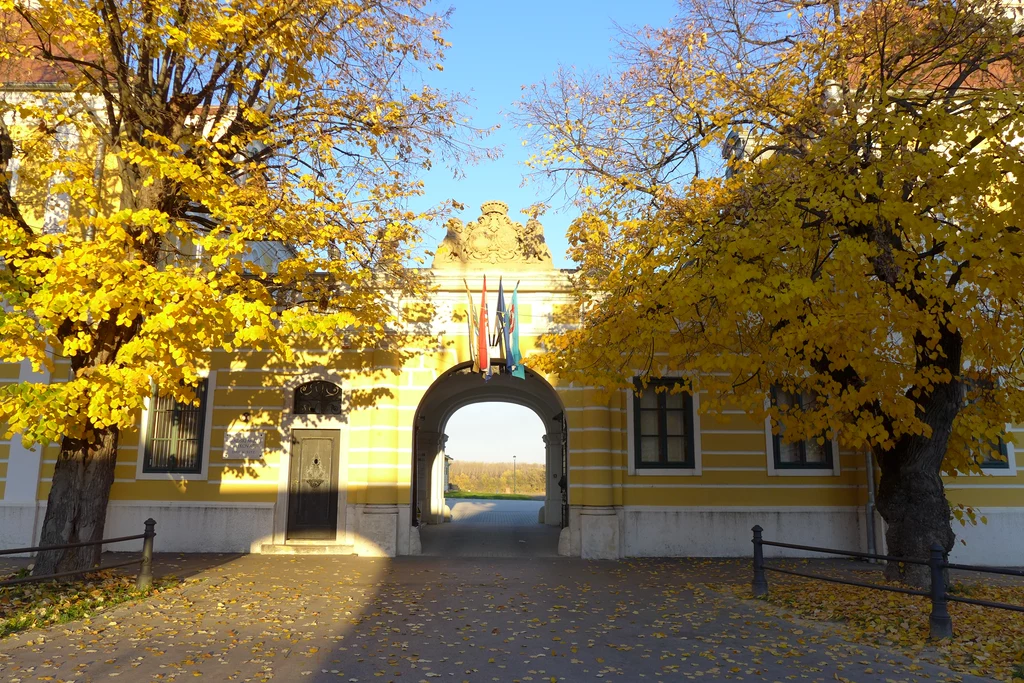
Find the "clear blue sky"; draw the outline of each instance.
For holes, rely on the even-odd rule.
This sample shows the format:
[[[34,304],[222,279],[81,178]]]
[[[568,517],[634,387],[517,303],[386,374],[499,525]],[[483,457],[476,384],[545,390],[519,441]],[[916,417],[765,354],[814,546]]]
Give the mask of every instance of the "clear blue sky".
[[[532,410],[516,404],[494,402],[473,404],[460,409],[449,420],[444,432],[449,436],[445,449],[447,454],[461,461],[486,462],[511,462],[514,454],[518,463],[544,463],[545,446],[542,440],[544,426],[540,418]]]
[[[501,127],[484,141],[489,146],[501,146],[504,154],[497,160],[485,161],[466,169],[464,179],[454,181],[450,172],[438,166],[425,176],[426,188],[425,206],[453,198],[467,207],[459,217],[465,221],[476,220],[482,202],[494,199],[509,203],[512,220],[524,220],[519,211],[548,197],[549,186],[521,186],[526,170],[523,164],[530,153],[506,117],[523,94],[523,88],[550,77],[560,65],[574,66],[579,70],[608,70],[620,31],[647,25],[665,26],[677,12],[675,0],[522,0],[515,2],[495,0],[465,0],[452,3],[437,2],[436,8],[455,7],[447,37],[452,46],[447,52],[443,73],[431,73],[430,82],[436,87],[467,93],[474,99],[473,108],[466,111],[478,128]],[[544,462],[543,423],[531,410],[513,404],[484,402],[461,409],[449,420],[447,452],[459,460],[510,462],[514,453],[518,462]],[[565,255],[567,244],[564,233],[576,214],[571,206],[559,211],[560,197],[541,219],[556,267],[573,267]],[[441,225],[431,227],[423,246],[433,250],[445,234]]]
[[[527,86],[548,78],[560,64],[583,70],[608,69],[619,33],[616,24],[626,30],[644,25],[665,26],[676,13],[675,0],[523,0],[515,2],[496,0],[458,0],[435,3],[434,8],[455,7],[447,37],[452,46],[447,52],[443,73],[431,73],[430,82],[437,87],[471,94],[475,108],[466,111],[479,128],[501,127],[485,141],[491,146],[501,146],[505,152],[499,160],[482,162],[465,170],[466,178],[456,181],[446,169],[436,167],[425,176],[428,205],[451,197],[467,207],[459,217],[468,222],[478,216],[481,202],[494,199],[509,203],[512,220],[523,220],[519,210],[547,197],[549,187],[520,186],[526,171],[523,163],[530,153],[506,117]],[[576,214],[570,206],[564,211],[555,210],[564,199],[559,198],[542,220],[556,267],[573,267],[566,257],[565,230]],[[424,246],[431,251],[444,236],[443,226],[432,226]]]

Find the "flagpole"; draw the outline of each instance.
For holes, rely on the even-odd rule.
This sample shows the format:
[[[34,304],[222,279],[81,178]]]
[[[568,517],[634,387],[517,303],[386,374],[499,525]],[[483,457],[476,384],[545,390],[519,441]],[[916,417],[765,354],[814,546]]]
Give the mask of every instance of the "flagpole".
[[[475,310],[468,282],[463,277],[464,286],[466,291],[468,304],[467,317],[467,322],[469,334],[469,350],[470,360],[472,363],[474,372],[480,372],[477,350],[476,330],[477,324]]]

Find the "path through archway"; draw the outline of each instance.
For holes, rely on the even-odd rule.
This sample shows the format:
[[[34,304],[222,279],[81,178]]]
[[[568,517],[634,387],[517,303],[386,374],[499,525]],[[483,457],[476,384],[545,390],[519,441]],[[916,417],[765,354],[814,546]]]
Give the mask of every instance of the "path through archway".
[[[528,370],[525,381],[499,371],[504,364],[494,360],[495,374],[487,381],[467,364],[457,366],[437,379],[421,400],[416,414],[414,440],[412,514],[413,524],[419,526],[422,553],[449,556],[551,556],[557,554],[559,533],[566,517],[566,431],[563,407],[555,391],[543,378]],[[495,402],[523,406],[534,412],[542,424],[545,477],[538,524],[538,506],[495,501],[478,504],[460,502],[468,518],[451,525],[451,508],[445,502],[445,470],[446,428],[451,418],[458,410],[471,404]],[[533,507],[526,515],[519,507]]]

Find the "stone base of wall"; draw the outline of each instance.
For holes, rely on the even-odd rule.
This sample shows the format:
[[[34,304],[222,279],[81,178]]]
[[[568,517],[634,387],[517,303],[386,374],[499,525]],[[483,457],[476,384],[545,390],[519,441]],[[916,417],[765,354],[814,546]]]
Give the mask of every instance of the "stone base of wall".
[[[954,547],[950,554],[950,561],[955,563],[988,565],[1006,567],[1024,567],[1024,508],[975,508],[978,524],[962,526],[954,520],[952,528],[957,537]],[[980,520],[984,516],[988,523],[982,524]]]
[[[419,554],[420,548],[418,529],[413,529],[411,525],[411,512],[408,505],[361,505],[349,505],[347,519],[352,521],[348,524],[349,542],[353,545],[355,554],[363,556],[392,557],[398,555]]]
[[[570,510],[570,525],[561,534],[558,553],[590,559],[615,559],[623,557],[745,557],[752,555],[751,526],[761,525],[765,539],[792,543],[864,551],[867,545],[862,508],[783,508],[592,507],[574,506]],[[260,552],[261,544],[273,542],[274,503],[149,502],[112,501],[109,506],[105,537],[141,534],[145,518],[157,520],[155,550],[159,552]],[[1024,544],[1019,533],[1024,526],[1024,508],[990,508],[977,510],[979,519],[984,514],[988,523],[964,527],[954,522],[957,543],[950,556],[953,562],[997,566],[1024,566]],[[350,505],[347,509],[347,538],[357,555],[387,557],[420,553],[419,530],[412,527],[408,505]],[[0,503],[0,548],[28,547],[37,544],[46,506],[44,502],[33,504]],[[815,553],[765,547],[766,557],[821,557]],[[142,543],[134,541],[107,547],[112,550],[137,551]],[[878,542],[879,551],[884,553],[884,543]],[[877,523],[880,538],[883,524]]]
[[[105,537],[114,537],[142,533],[144,520],[151,517],[157,522],[153,549],[157,552],[232,552],[239,553],[258,552],[263,543],[271,543],[273,538],[274,503],[238,503],[222,504],[206,502],[141,502],[112,501],[108,509]],[[141,542],[133,541],[106,547],[111,550],[136,550],[141,547]]]
[[[570,510],[570,525],[560,543],[560,553],[592,559],[612,559],[618,557],[749,557],[752,553],[752,526],[761,525],[764,539],[791,543],[866,552],[868,544],[864,509],[859,507],[717,508],[634,506],[598,508],[575,506]],[[1024,527],[1024,508],[977,508],[978,519],[984,515],[988,523],[962,527],[954,521],[957,543],[950,556],[953,562],[993,566],[1024,566],[1024,544],[1019,531]],[[765,557],[823,557],[818,553],[765,546]],[[885,553],[884,524],[876,514],[876,552]]]
[[[10,549],[35,546],[38,538],[36,530],[42,519],[42,515],[45,508],[44,504],[0,502],[0,549]]]
[[[867,543],[862,508],[713,508],[640,506],[606,507],[571,506],[569,527],[563,531],[559,546],[560,554],[593,559],[615,559],[625,557],[745,557],[752,554],[752,526],[759,525],[763,528],[764,538],[799,544],[864,551]],[[766,556],[808,557],[821,556],[813,553],[765,547]]]
[[[853,507],[747,508],[711,508],[627,506],[621,509],[620,520],[624,556],[746,557],[752,555],[752,526],[761,525],[764,539],[790,543],[862,551],[867,548],[862,509]],[[816,553],[765,546],[765,557],[822,557]]]
[[[155,552],[232,552],[245,553],[257,551],[262,543],[271,541],[273,536],[273,503],[242,503],[220,504],[213,502],[150,502],[112,501],[108,508],[104,536],[108,538],[139,534],[144,531],[144,521],[151,516],[156,522]],[[31,546],[38,544],[46,507],[45,501],[34,504],[0,504],[0,548]],[[136,551],[141,549],[141,540],[103,546],[105,551]]]

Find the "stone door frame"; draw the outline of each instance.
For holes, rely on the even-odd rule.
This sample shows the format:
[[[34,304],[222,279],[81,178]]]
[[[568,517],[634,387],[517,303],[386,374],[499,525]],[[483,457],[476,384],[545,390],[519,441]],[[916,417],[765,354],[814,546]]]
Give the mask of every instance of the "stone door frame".
[[[329,471],[333,471],[333,475],[329,484],[334,485],[335,499],[333,503],[336,507],[333,521],[334,531],[334,538],[327,537],[323,538],[310,537],[306,538],[289,536],[289,532],[294,532],[298,530],[289,527],[292,504],[296,499],[292,497],[291,486],[294,474],[293,470],[296,463],[292,461],[289,468],[289,482],[288,509],[286,513],[286,539],[293,542],[298,541],[320,541],[330,543],[337,543],[339,524],[343,517],[337,513],[337,509],[341,504],[341,491],[336,487],[341,478],[339,466],[340,452],[340,431],[332,429],[309,429],[293,428],[291,446],[298,446],[303,438],[317,437],[317,433],[331,435],[333,448],[330,456]],[[330,521],[329,515],[325,523]]]
[[[293,430],[332,430],[338,432],[337,476],[334,485],[338,493],[336,537],[334,541],[323,541],[329,544],[350,545],[352,536],[349,524],[347,487],[348,481],[348,458],[349,440],[347,395],[340,373],[320,367],[289,377],[282,385],[283,406],[280,431],[281,453],[279,464],[278,491],[274,514],[273,543],[286,544]],[[293,413],[295,389],[302,384],[318,380],[328,381],[342,388],[342,415],[298,415]]]

